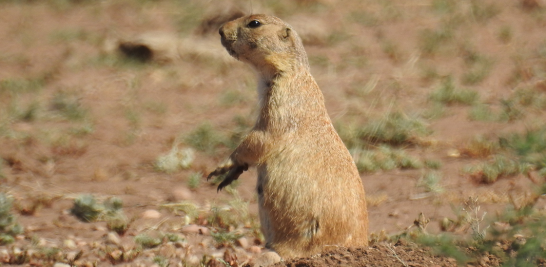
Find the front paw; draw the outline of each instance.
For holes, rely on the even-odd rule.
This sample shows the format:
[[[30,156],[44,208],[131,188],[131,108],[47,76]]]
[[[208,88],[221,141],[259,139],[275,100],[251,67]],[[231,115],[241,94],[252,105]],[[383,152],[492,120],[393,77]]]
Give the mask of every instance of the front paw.
[[[230,159],[228,159],[207,176],[207,182],[211,178],[215,176],[219,176],[224,174],[226,173],[235,167],[233,161]]]
[[[218,176],[227,173],[222,181],[219,185],[217,189],[217,192],[221,190],[225,187],[230,184],[240,176],[244,171],[248,170],[248,164],[236,165],[232,164],[231,159],[228,164],[223,164],[216,169],[216,170],[212,172],[208,175],[207,180],[214,176]]]

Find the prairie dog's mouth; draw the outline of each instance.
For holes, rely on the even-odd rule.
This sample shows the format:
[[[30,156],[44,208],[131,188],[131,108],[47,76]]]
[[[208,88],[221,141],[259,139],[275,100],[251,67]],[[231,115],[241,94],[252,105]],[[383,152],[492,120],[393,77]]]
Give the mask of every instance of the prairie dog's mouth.
[[[230,55],[235,58],[238,59],[238,56],[234,49],[232,48],[233,44],[236,41],[225,39],[227,38],[222,37],[221,39],[221,43]]]

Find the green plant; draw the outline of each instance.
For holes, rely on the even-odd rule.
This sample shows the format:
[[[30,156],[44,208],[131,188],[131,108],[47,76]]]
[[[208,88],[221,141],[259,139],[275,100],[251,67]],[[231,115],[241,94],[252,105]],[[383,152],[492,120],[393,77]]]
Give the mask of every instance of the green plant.
[[[411,117],[403,113],[397,112],[389,112],[381,118],[369,121],[361,127],[350,126],[346,127],[338,127],[339,133],[346,145],[350,148],[356,148],[369,146],[375,144],[388,144],[392,145],[413,144],[418,144],[420,138],[431,133],[431,131],[423,120],[417,117]]]
[[[162,243],[162,239],[160,238],[155,238],[150,236],[146,234],[140,234],[134,237],[135,242],[143,248],[146,249],[153,248],[158,246]]]
[[[192,220],[196,218],[199,214],[199,208],[194,203],[187,201],[181,201],[183,202],[164,204],[160,206],[164,208],[165,208],[178,215],[181,212],[187,216]]]
[[[429,98],[434,101],[446,104],[459,104],[470,105],[476,102],[480,98],[477,92],[470,90],[465,90],[457,89],[451,77],[449,77],[444,80],[440,86],[429,95]]]
[[[193,190],[197,189],[201,183],[201,181],[203,178],[203,174],[200,172],[193,172],[189,174],[188,179],[188,187]]]
[[[522,134],[514,134],[501,138],[500,141],[501,146],[508,148],[515,152],[523,163],[529,164],[535,168],[538,169],[546,168],[546,127],[535,129],[530,129]]]
[[[466,60],[467,64],[467,70],[462,76],[461,80],[464,85],[474,85],[478,84],[484,80],[490,73],[493,64],[492,60],[482,56],[473,54],[471,58]],[[474,53],[476,52],[471,52]]]
[[[486,158],[490,156],[495,154],[501,150],[500,144],[499,144],[498,140],[484,137],[485,136],[476,136],[464,144],[464,145],[460,150],[461,154],[473,158]]]
[[[521,163],[513,159],[511,159],[505,156],[495,156],[492,161],[483,163],[466,169],[467,171],[472,178],[478,182],[488,184],[497,181],[500,177],[517,175],[518,174],[525,173],[529,170],[531,166],[529,164]]]
[[[436,170],[441,168],[442,166],[442,162],[438,160],[427,159],[424,161],[424,165],[428,168]]]
[[[500,12],[499,8],[494,4],[492,3],[487,3],[480,1],[470,1],[470,14],[476,21],[481,22],[485,22],[499,14]]]
[[[425,192],[436,193],[440,193],[444,192],[444,188],[440,184],[442,177],[439,172],[427,172],[421,177],[417,183],[417,186],[422,187],[424,188]]]
[[[170,242],[174,242],[183,241],[184,239],[183,237],[178,234],[174,233],[167,233],[163,236]]]
[[[169,266],[169,260],[166,258],[160,255],[156,255],[158,256],[154,256],[153,261],[154,263],[160,267],[165,267]]]
[[[17,223],[16,218],[11,212],[12,204],[13,199],[4,193],[0,193],[0,245],[4,245],[9,244],[15,241],[14,235],[18,235],[23,233],[23,227]]]
[[[74,204],[70,211],[75,216],[83,222],[105,221],[109,230],[115,231],[122,236],[128,229],[130,222],[124,214],[122,210],[123,205],[122,200],[116,197],[112,197],[105,200],[102,204],[98,203],[93,195],[81,195],[74,199]]]
[[[220,134],[214,130],[210,123],[202,123],[199,127],[188,134],[185,138],[185,142],[197,150],[202,152],[209,153],[213,153],[215,149],[224,143],[224,137]]]
[[[498,119],[498,115],[493,113],[493,112],[489,106],[485,104],[477,104],[472,106],[473,107],[469,110],[468,117],[469,119],[475,121],[497,121]]]
[[[508,43],[512,40],[513,36],[512,28],[510,26],[506,25],[503,25],[499,30],[497,37],[500,41],[504,43]]]
[[[75,121],[84,119],[87,116],[88,110],[82,107],[79,100],[77,96],[69,94],[65,92],[58,92],[52,97],[50,105],[52,110],[57,112],[65,118],[69,120]]]
[[[220,230],[216,232],[211,232],[211,235],[213,239],[217,244],[217,245],[221,247],[225,246],[229,246],[229,245],[234,243],[235,241],[245,235],[242,234],[234,231],[230,231]]]
[[[426,56],[433,56],[439,51],[441,47],[445,46],[448,42],[452,40],[454,35],[454,31],[452,27],[444,24],[439,28],[435,30],[431,29],[426,29],[421,32],[419,38],[419,47],[421,52]]]
[[[169,153],[165,155],[159,156],[154,164],[155,169],[162,172],[171,173],[175,172],[181,169],[186,169],[190,167],[195,157],[193,148],[185,148],[180,150],[177,145],[173,145]]]
[[[79,219],[85,222],[91,222],[97,220],[99,216],[104,210],[104,206],[97,203],[95,197],[91,195],[81,195],[74,199],[74,204],[70,211],[75,216]]]
[[[41,89],[45,84],[45,80],[42,76],[37,78],[19,79],[14,78],[12,79],[8,79],[0,80],[0,94],[7,93],[7,92],[16,94],[23,93],[35,92]]]
[[[512,99],[502,99],[501,102],[501,112],[499,116],[498,120],[503,121],[514,121],[514,120],[522,118],[524,115],[524,113],[516,102]]]
[[[400,149],[394,149],[385,145],[383,145],[374,150],[370,150],[352,149],[357,167],[360,172],[374,172],[380,170],[391,170],[396,168],[407,169],[417,169],[423,167],[423,163],[419,160],[409,155]]]

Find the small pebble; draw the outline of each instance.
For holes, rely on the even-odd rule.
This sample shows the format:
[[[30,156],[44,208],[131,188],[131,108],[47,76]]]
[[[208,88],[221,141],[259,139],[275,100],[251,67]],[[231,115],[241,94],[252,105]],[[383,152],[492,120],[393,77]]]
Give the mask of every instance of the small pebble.
[[[172,190],[172,197],[175,201],[188,200],[192,199],[192,193],[188,188],[184,187],[178,187]]]
[[[194,255],[190,256],[190,257],[186,259],[186,263],[190,266],[199,265],[201,261],[202,260],[198,257]]]
[[[9,262],[10,258],[9,253],[7,249],[1,249],[0,252],[0,262],[7,263]]]
[[[261,247],[257,246],[251,246],[249,249],[249,250],[251,253],[255,253],[256,254],[261,253],[262,250]]]
[[[161,213],[160,212],[156,210],[151,209],[144,211],[141,215],[141,217],[147,219],[157,219],[161,217]]]
[[[244,237],[242,237],[236,240],[236,244],[241,247],[246,249],[247,247],[248,249],[249,244],[248,239]]]
[[[165,257],[167,258],[171,258],[175,256],[176,256],[176,249],[173,243],[168,243],[160,247],[159,253],[160,255]]]
[[[68,240],[64,240],[63,245],[65,248],[74,249],[77,247],[75,241],[70,239],[66,239]]]
[[[208,228],[201,226],[193,224],[189,225],[187,225],[183,227],[182,226],[181,232],[185,234],[194,234],[209,235],[209,231]]]
[[[267,266],[272,265],[281,261],[281,257],[275,252],[270,251],[264,253],[257,257],[252,260],[252,262],[251,266]]]
[[[121,240],[119,236],[116,232],[109,232],[106,237],[107,242],[115,245],[119,246],[121,242]]]
[[[107,228],[103,226],[99,225],[95,225],[93,228],[93,230],[98,231],[107,231]]]

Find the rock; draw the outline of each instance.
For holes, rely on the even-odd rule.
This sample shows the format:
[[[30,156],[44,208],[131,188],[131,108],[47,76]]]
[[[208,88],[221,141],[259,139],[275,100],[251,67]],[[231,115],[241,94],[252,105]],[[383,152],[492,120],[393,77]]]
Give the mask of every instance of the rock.
[[[275,252],[270,251],[262,254],[256,258],[253,259],[250,263],[250,265],[255,267],[262,266],[268,266],[272,265],[281,261],[281,257]]]
[[[249,244],[248,239],[244,237],[242,237],[236,240],[236,244],[241,247],[246,249],[247,247],[248,249]]]
[[[209,229],[205,227],[196,225],[195,224],[192,224],[184,226],[181,230],[183,234],[194,234],[209,235]]]
[[[106,241],[109,243],[119,246],[121,244],[121,240],[119,236],[116,232],[109,232],[106,237]]]
[[[55,267],[72,267],[68,264],[62,263],[56,263],[52,266]]]
[[[107,231],[107,228],[101,225],[95,225],[94,227],[93,225],[93,230],[98,231]]]
[[[188,188],[184,187],[178,187],[172,190],[172,197],[174,201],[188,200],[192,199],[192,193]]]
[[[77,247],[77,246],[74,240],[68,239],[66,240],[64,240],[63,245],[65,248],[74,249]]]
[[[167,258],[171,258],[175,256],[176,256],[176,249],[173,243],[168,243],[160,247],[159,253],[160,255],[165,257]]]
[[[261,247],[257,246],[251,246],[249,249],[249,250],[251,253],[255,253],[256,254],[261,253],[262,250]]]
[[[7,249],[1,249],[0,252],[0,263],[9,263],[10,259],[10,257],[9,253]]]
[[[202,260],[198,257],[194,255],[191,256],[186,259],[186,262],[188,266],[192,266],[199,265],[201,261]]]
[[[147,219],[157,219],[161,217],[161,213],[159,211],[150,209],[145,211],[141,214],[141,217]]]
[[[47,240],[43,238],[39,238],[37,244],[37,246],[46,246],[47,242]]]
[[[75,251],[71,251],[71,252],[66,253],[66,259],[71,262],[72,262],[76,260],[77,260],[77,258],[80,253],[80,252]]]

